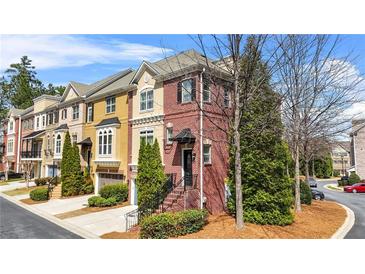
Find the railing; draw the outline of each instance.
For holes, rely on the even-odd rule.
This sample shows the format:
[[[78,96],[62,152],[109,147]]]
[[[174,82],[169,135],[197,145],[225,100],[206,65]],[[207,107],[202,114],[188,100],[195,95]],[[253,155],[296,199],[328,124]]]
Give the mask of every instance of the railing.
[[[22,151],[21,153],[21,157],[24,158],[41,158],[41,156],[42,152],[40,151]]]

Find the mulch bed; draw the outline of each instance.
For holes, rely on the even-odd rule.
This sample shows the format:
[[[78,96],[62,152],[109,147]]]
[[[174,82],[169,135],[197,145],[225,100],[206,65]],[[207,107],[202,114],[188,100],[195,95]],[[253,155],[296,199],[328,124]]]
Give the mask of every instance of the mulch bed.
[[[241,231],[235,230],[235,219],[226,214],[209,216],[207,225],[199,232],[180,237],[177,239],[327,239],[331,237],[344,222],[346,218],[346,211],[340,206],[334,202],[326,201],[313,201],[312,206],[303,205],[302,212],[296,214],[294,224],[287,226],[259,225],[253,224],[245,224],[245,228]],[[101,238],[108,239],[136,239],[140,236],[137,230],[132,232],[112,232],[101,236]]]
[[[46,201],[35,201],[29,198],[25,198],[27,199],[23,199],[19,201],[29,205],[39,204],[48,202],[48,200]]]
[[[92,213],[97,212],[103,211],[111,209],[120,208],[129,205],[128,201],[114,206],[108,207],[87,207],[79,209],[72,211],[62,213],[54,215],[56,217],[60,219],[65,219],[79,216]]]

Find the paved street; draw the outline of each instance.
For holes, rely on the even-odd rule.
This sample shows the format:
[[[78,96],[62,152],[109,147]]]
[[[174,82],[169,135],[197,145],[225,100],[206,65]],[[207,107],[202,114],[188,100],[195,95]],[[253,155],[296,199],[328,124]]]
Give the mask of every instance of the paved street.
[[[332,191],[324,188],[323,186],[330,183],[336,183],[336,181],[331,181],[323,182],[317,181],[318,185],[318,190],[323,191],[327,200],[333,200],[345,205],[354,211],[355,217],[355,223],[353,227],[345,237],[347,239],[365,239],[365,193],[347,193]]]
[[[80,239],[81,237],[73,233],[26,210],[8,201],[2,197],[0,197],[0,238],[11,239]]]

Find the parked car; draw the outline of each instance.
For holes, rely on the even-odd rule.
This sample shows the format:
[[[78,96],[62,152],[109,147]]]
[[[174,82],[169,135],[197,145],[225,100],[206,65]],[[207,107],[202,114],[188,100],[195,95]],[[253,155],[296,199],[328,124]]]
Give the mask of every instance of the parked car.
[[[8,179],[12,179],[21,178],[23,177],[23,173],[17,173],[13,171],[9,170],[11,171],[8,171]],[[0,180],[5,180],[5,172],[0,172]]]
[[[364,192],[365,194],[365,183],[363,182],[361,183],[357,183],[351,186],[346,186],[344,187],[344,191],[349,193],[353,192],[352,193]]]
[[[324,193],[321,191],[312,189],[311,191],[312,195],[312,199],[317,200],[323,200],[325,197]]]
[[[313,178],[309,178],[309,186],[312,188],[317,188],[317,183],[315,179]]]

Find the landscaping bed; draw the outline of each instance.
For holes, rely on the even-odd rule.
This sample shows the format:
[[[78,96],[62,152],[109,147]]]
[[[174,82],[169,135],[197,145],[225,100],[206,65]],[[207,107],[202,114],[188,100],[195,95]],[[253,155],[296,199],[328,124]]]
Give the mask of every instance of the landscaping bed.
[[[311,206],[306,205],[302,205],[303,212],[296,214],[294,223],[292,225],[284,226],[245,224],[245,229],[241,231],[235,231],[235,219],[226,214],[208,217],[208,223],[201,231],[187,235],[178,237],[178,239],[327,239],[331,237],[344,222],[346,218],[346,211],[339,205],[334,202],[326,201],[313,201]],[[108,239],[135,239],[139,238],[139,230],[131,232],[112,232],[101,236],[101,238]]]
[[[41,186],[33,186],[33,187],[26,188],[28,187],[19,188],[11,190],[5,191],[3,193],[10,196],[15,196],[20,195],[29,194],[32,190],[40,188],[45,188]]]
[[[120,208],[129,205],[128,201],[114,206],[108,207],[87,207],[71,211],[58,214],[54,215],[56,217],[60,219],[65,219],[79,216],[92,213],[98,212],[111,209]]]
[[[27,199],[23,199],[19,201],[22,202],[28,205],[33,205],[43,203],[45,203],[49,200],[40,201],[36,201],[29,198],[25,198]]]

